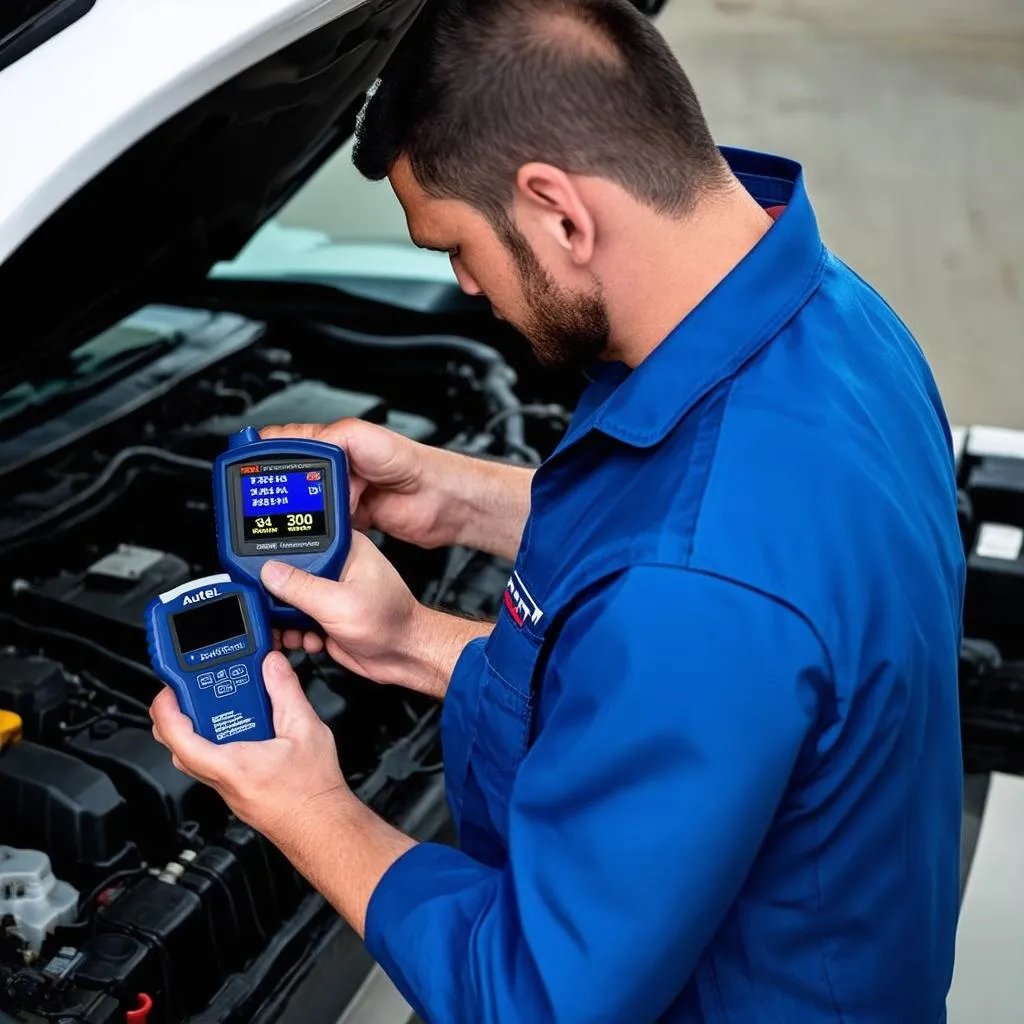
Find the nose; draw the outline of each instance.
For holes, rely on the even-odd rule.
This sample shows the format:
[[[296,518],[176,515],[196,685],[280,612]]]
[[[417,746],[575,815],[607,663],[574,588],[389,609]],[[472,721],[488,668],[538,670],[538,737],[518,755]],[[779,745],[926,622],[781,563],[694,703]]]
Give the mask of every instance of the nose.
[[[470,296],[478,296],[483,295],[483,290],[472,276],[465,269],[458,258],[453,256],[451,260],[452,267],[461,290],[466,294]]]

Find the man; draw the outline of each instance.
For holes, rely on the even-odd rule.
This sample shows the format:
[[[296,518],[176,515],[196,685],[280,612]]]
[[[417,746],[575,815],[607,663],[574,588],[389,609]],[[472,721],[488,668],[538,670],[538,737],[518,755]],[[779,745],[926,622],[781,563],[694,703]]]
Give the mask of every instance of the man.
[[[657,32],[623,0],[465,0],[432,5],[390,65],[360,119],[356,164],[371,178],[389,177],[418,245],[448,252],[463,289],[486,296],[547,364],[588,363],[591,380],[563,444],[536,473],[425,448],[366,423],[280,428],[270,433],[328,438],[349,449],[357,523],[427,547],[460,543],[516,559],[502,614],[492,627],[423,608],[362,533],[339,583],[268,564],[265,586],[321,623],[322,635],[285,633],[284,646],[320,650],[365,676],[442,697],[446,783],[462,849],[413,843],[360,805],[343,783],[333,744],[280,653],[265,663],[278,739],[218,749],[196,737],[166,691],[153,707],[155,730],[185,770],[215,786],[238,815],[266,834],[355,927],[421,1016],[435,1022],[672,1021],[928,1024],[944,1020],[957,914],[961,772],[956,677],[964,573],[948,425],[929,369],[910,335],[878,295],[823,247],[796,163],[715,147],[688,81]]]

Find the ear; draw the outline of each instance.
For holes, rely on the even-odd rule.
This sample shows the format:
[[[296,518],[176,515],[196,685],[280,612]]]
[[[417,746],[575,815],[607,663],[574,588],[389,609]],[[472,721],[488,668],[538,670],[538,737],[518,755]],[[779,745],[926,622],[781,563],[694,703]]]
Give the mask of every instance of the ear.
[[[572,177],[554,166],[538,162],[522,165],[516,176],[514,204],[518,222],[521,227],[530,226],[548,236],[579,266],[587,265],[592,259],[596,242],[596,227],[594,219]]]

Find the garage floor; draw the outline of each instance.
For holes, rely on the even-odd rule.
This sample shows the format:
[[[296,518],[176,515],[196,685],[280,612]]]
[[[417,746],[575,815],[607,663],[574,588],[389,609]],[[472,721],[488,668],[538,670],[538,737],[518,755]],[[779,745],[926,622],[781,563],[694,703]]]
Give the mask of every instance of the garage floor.
[[[881,290],[911,326],[931,360],[953,421],[1024,427],[1024,41],[1024,2],[1011,0],[671,0],[660,22],[694,81],[719,142],[781,152],[803,160],[826,240],[835,251]],[[1019,1015],[1024,1002],[1024,972],[1004,970],[1006,948],[1022,950],[1019,872],[1024,862],[1024,802],[1018,780],[1005,780],[985,851],[988,879],[976,913],[968,896],[960,957],[965,966],[951,1000],[951,1024],[991,1024],[1008,1019],[986,993],[997,970],[999,1005]],[[404,238],[404,224],[385,187],[357,185],[343,154],[288,208],[286,222],[319,227],[343,238]],[[367,199],[357,216],[337,203],[338,190],[362,187]],[[370,1017],[358,1024],[382,1024],[388,1017]]]

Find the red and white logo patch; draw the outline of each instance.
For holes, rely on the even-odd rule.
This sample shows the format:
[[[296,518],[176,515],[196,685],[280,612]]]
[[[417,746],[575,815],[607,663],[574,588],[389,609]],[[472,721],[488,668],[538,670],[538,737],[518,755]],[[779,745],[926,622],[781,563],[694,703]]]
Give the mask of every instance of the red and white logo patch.
[[[540,621],[544,614],[523,583],[517,571],[513,573],[508,582],[504,596],[504,603],[506,608],[516,625],[521,628],[528,620],[535,625]]]

